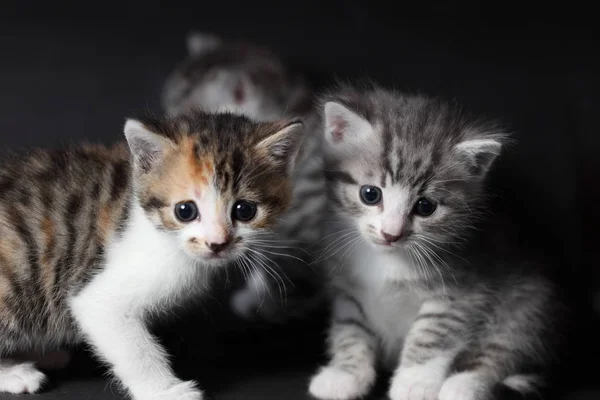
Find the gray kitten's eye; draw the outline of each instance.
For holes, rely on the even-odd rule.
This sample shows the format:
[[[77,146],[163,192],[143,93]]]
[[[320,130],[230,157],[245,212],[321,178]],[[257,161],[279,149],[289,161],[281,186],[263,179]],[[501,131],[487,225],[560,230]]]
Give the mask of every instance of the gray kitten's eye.
[[[360,192],[360,197],[363,203],[367,205],[375,205],[381,202],[382,197],[382,193],[380,188],[373,186],[366,185],[361,187]]]
[[[189,222],[196,219],[199,214],[198,209],[196,205],[193,201],[185,201],[176,204],[175,209],[175,214],[177,218],[182,222]]]
[[[432,215],[435,211],[437,207],[436,203],[428,199],[423,197],[418,200],[415,206],[415,213],[420,216],[425,217]]]

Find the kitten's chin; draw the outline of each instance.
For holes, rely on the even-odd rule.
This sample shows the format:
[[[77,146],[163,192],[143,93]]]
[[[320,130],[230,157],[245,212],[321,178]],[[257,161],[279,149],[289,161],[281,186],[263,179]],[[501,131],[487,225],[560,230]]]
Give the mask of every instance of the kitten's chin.
[[[370,245],[378,251],[388,253],[393,253],[399,251],[401,246],[400,246],[396,243],[391,243],[375,238],[369,238],[368,243],[369,241]]]
[[[190,255],[195,259],[198,264],[212,268],[217,268],[224,267],[231,263],[235,258],[235,252],[229,252],[225,253],[215,254],[213,253]]]

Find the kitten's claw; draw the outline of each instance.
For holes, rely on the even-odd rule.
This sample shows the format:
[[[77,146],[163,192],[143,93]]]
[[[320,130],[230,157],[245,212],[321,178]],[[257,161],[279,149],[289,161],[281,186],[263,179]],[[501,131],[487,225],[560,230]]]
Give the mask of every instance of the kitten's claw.
[[[4,360],[0,362],[0,392],[19,394],[32,394],[38,392],[46,380],[46,376],[35,368],[34,364],[30,362],[23,363],[19,363]]]
[[[321,369],[319,373],[312,378],[309,387],[309,393],[314,397],[325,400],[347,400],[356,399],[365,396],[370,389],[375,379],[375,372],[372,368],[366,369],[362,375],[354,374],[333,366],[329,366]]]
[[[487,381],[475,373],[469,373],[465,372],[454,375],[447,379],[442,386],[439,395],[439,400],[476,400],[488,398],[491,386],[487,384]]]

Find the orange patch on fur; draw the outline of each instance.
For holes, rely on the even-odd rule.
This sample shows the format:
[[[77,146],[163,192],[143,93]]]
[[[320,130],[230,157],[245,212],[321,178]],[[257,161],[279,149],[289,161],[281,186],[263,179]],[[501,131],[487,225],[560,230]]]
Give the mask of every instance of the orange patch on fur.
[[[52,245],[55,241],[56,234],[55,229],[55,224],[50,218],[46,217],[42,222],[41,226],[41,230],[43,237],[44,249],[47,249],[54,246]],[[45,251],[44,252],[40,261],[41,261],[42,266],[46,266],[49,262],[48,255]]]
[[[49,217],[45,217],[41,224],[41,232],[43,236],[43,245],[44,245],[40,262],[41,267],[42,279],[45,284],[46,289],[50,291],[54,282],[54,272],[51,257],[53,255],[46,250],[53,248],[56,241],[56,228],[54,222]]]
[[[100,211],[98,218],[98,227],[99,235],[105,243],[107,239],[113,231],[113,222],[111,210],[110,206],[106,205]]]
[[[165,179],[160,183],[162,191],[170,198],[179,201],[188,199],[190,195],[202,192],[203,186],[207,186],[213,173],[212,167],[214,162],[208,156],[199,161],[195,149],[195,141],[192,137],[183,139],[171,162],[166,167],[168,170],[165,175]]]

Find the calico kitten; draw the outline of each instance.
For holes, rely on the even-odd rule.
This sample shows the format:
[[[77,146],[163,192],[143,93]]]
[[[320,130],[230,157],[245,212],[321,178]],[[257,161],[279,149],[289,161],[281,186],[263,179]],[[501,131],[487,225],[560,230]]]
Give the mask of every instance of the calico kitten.
[[[325,184],[320,153],[321,136],[318,131],[319,117],[313,110],[312,92],[302,77],[292,72],[285,63],[269,50],[249,43],[228,41],[211,34],[193,33],[188,36],[189,57],[172,72],[164,87],[163,103],[166,110],[174,114],[185,112],[191,107],[199,107],[206,110],[226,110],[247,116],[259,122],[293,116],[303,117],[306,126],[304,143],[294,173],[292,203],[273,229],[273,235],[264,238],[264,245],[248,264],[248,278],[234,290],[231,299],[232,310],[244,319],[260,318],[269,322],[283,322],[293,318],[303,318],[323,304],[324,296],[321,271],[314,258],[317,240],[322,236],[320,229],[326,206]]]
[[[472,118],[457,105],[431,98],[398,94],[376,86],[362,89],[342,85],[340,89],[322,98],[325,143],[324,148],[331,212],[339,222],[325,254],[337,253],[329,261],[332,313],[328,344],[330,360],[310,381],[309,392],[320,399],[355,399],[368,393],[376,379],[376,369],[381,366],[394,371],[389,394],[392,400],[488,400],[501,383],[523,392],[534,387],[534,373],[549,365],[556,329],[553,286],[534,267],[523,262],[499,242],[483,248],[482,232],[473,230],[484,218],[486,176],[509,137],[492,124]],[[498,251],[494,257],[490,250],[495,247]]]
[[[194,112],[176,117],[129,119],[124,128],[128,146],[123,143],[111,148],[97,146],[38,152],[30,156],[5,162],[0,169],[0,392],[22,393],[39,391],[46,377],[32,365],[9,358],[12,354],[27,351],[41,353],[81,341],[90,345],[135,399],[202,399],[202,393],[193,382],[183,382],[174,375],[164,351],[146,328],[147,320],[185,301],[189,297],[207,292],[210,274],[230,263],[243,261],[291,202],[290,177],[302,138],[303,125],[299,119],[256,124],[244,117]]]

